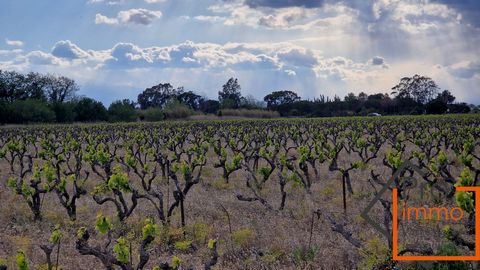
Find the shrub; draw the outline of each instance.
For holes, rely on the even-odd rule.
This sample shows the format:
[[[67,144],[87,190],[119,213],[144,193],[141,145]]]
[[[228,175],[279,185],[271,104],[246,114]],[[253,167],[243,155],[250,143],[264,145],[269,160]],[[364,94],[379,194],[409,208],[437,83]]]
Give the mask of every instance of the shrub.
[[[43,122],[55,122],[55,114],[49,107],[46,102],[39,100],[28,99],[30,100],[23,100],[14,102],[9,105],[10,109],[6,113],[10,112],[10,116],[7,116],[8,120],[7,121],[11,123],[20,123]]]
[[[72,102],[60,103],[62,102],[55,102],[50,105],[50,106],[54,113],[55,113],[56,121],[60,123],[70,123],[74,121],[76,116],[75,111],[75,109],[76,103]]]
[[[449,104],[448,107],[450,113],[469,113],[471,109],[470,108],[466,103],[459,103],[455,104]]]
[[[465,270],[470,269],[469,265],[465,262],[461,261],[453,261],[449,262],[439,262],[435,263],[433,269],[436,270],[449,270],[447,269]],[[438,250],[435,255],[446,256],[455,256],[462,255],[457,249],[454,244],[450,243],[448,243],[440,246]]]
[[[7,270],[7,261],[4,259],[0,258],[0,270]]]
[[[192,241],[190,240],[185,240],[183,241],[179,241],[174,243],[175,249],[176,249],[180,251],[186,251],[190,249],[192,245]]]
[[[1,101],[0,102],[0,124],[10,123],[11,112],[11,108],[8,104],[7,102]]]
[[[201,111],[207,114],[213,114],[217,113],[218,109],[220,108],[220,104],[219,101],[213,100],[208,100],[201,102],[199,108]]]
[[[16,260],[17,268],[20,270],[28,270],[29,268],[25,254],[23,251],[18,251],[17,255],[16,256]]]
[[[76,121],[85,122],[104,121],[108,119],[107,111],[103,104],[100,102],[90,98],[83,98],[76,103],[75,108],[76,117]]]
[[[140,110],[139,117],[142,121],[143,120],[151,122],[160,121],[164,119],[165,118],[164,114],[160,108],[152,107],[149,108],[141,111]]]
[[[163,111],[165,115],[166,118],[172,119],[176,119],[185,118],[191,115],[193,115],[193,111],[187,106],[186,105],[181,103],[176,100],[171,100],[165,107]]]
[[[218,115],[221,116],[233,116],[237,117],[254,118],[274,118],[281,117],[279,113],[275,111],[271,111],[255,109],[250,110],[244,109],[223,109],[219,111]]]
[[[185,232],[190,236],[192,240],[200,244],[202,244],[206,242],[209,233],[210,233],[211,229],[209,225],[205,223],[203,223],[198,222],[186,226],[185,228]]]
[[[108,109],[109,121],[116,122],[131,122],[136,121],[137,116],[136,114],[135,107],[134,103],[127,99],[123,99],[125,100],[119,100],[112,103],[111,104]]]
[[[388,262],[390,257],[390,252],[388,247],[377,237],[373,237],[373,238],[369,240],[362,246],[361,251],[363,255],[363,259],[360,263],[361,269],[373,269],[378,266],[384,264]]]

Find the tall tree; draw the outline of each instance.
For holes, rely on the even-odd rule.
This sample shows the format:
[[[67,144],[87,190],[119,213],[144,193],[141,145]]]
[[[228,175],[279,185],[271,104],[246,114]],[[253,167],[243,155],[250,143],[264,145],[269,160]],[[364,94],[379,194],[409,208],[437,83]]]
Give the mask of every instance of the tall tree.
[[[145,109],[151,107],[164,107],[168,100],[179,95],[183,92],[183,86],[176,89],[169,83],[161,83],[157,85],[146,89],[138,95],[138,99],[137,101],[141,108],[141,109]]]
[[[0,100],[8,102],[12,102],[17,100],[36,99],[44,99],[44,77],[36,73],[30,73],[26,75],[13,71],[4,71],[0,70]]]
[[[436,99],[437,99],[441,101],[446,104],[450,104],[454,102],[456,98],[452,94],[449,90],[445,90],[438,94]]]
[[[11,102],[18,100],[34,99],[43,100],[47,99],[53,103],[59,102],[61,103],[73,97],[79,88],[75,81],[69,78],[62,76],[59,77],[54,75],[42,75],[38,73],[31,72],[25,75],[14,71],[0,71],[0,100]]]
[[[356,95],[352,92],[350,93],[348,93],[346,97],[345,95],[344,101],[348,103],[352,103],[357,101],[358,99]]]
[[[290,104],[301,99],[295,92],[287,90],[283,90],[285,91],[275,91],[269,94],[264,97],[264,101],[267,103],[267,107],[270,108],[281,105],[286,104]]]
[[[393,90],[392,94],[396,94],[396,98],[401,99],[412,99],[418,103],[425,104],[432,100],[435,97],[439,90],[439,88],[435,82],[431,78],[423,76],[417,75],[412,76],[414,77],[405,77],[401,79],[399,84],[398,84],[391,89]]]
[[[363,102],[367,101],[368,97],[368,93],[367,95],[366,93],[362,91],[362,92],[359,93],[358,98],[359,101]]]
[[[24,76],[14,71],[4,71],[0,70],[0,99],[7,102],[12,102],[16,100],[21,100],[26,98],[24,90],[21,86],[21,82],[24,80]]]
[[[238,79],[230,78],[227,82],[227,83],[222,86],[222,90],[218,92],[219,98],[219,100],[222,106],[228,108],[237,108],[240,106],[241,98],[241,87],[238,82]]]
[[[79,87],[74,80],[63,76],[48,75],[43,79],[46,80],[45,85],[46,96],[50,102],[63,102],[68,100],[74,97],[76,92],[79,90]]]
[[[24,76],[25,82],[24,84],[25,90],[28,96],[28,98],[35,99],[44,100],[46,97],[45,88],[47,84],[47,81],[46,76],[44,76],[38,73],[31,72]]]
[[[192,91],[187,91],[181,93],[176,96],[176,99],[180,102],[186,105],[190,108],[194,110],[198,110],[200,106],[201,103],[203,102],[204,98],[199,95],[196,94]]]

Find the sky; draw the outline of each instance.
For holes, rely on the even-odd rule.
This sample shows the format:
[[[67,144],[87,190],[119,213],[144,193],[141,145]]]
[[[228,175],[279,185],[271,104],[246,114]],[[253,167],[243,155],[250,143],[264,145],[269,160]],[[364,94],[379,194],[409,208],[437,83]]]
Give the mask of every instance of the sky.
[[[74,78],[81,88],[78,94],[93,97],[107,105],[116,100],[127,98],[134,100],[145,88],[169,81],[174,87],[183,86],[206,97],[216,99],[224,83],[231,77],[238,78],[244,96],[251,95],[260,100],[268,93],[278,90],[293,90],[305,99],[312,99],[323,95],[344,97],[348,92],[389,93],[402,77],[418,74],[430,77],[443,89],[449,90],[461,101],[480,105],[480,0],[343,0],[67,0],[1,0],[0,5],[0,69],[27,72],[53,73]]]

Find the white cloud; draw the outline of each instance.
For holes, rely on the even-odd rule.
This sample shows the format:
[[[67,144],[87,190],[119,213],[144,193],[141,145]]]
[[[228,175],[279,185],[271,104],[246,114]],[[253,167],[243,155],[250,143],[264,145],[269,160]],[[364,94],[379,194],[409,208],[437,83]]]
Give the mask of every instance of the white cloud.
[[[101,14],[97,13],[95,17],[95,24],[100,24],[115,25],[119,23],[118,19],[116,18],[110,18]]]
[[[51,54],[40,51],[32,51],[25,56],[25,58],[29,64],[38,65],[58,65],[62,64],[62,63],[61,59],[59,59]]]
[[[146,3],[152,4],[157,3],[162,3],[167,1],[165,0],[145,0]]]
[[[25,44],[21,41],[17,40],[13,40],[5,39],[6,44],[10,46],[20,47],[24,45]]]
[[[286,76],[304,78],[313,76],[322,79],[333,79],[346,82],[353,81],[360,81],[383,72],[372,64],[374,60],[378,63],[382,57],[373,57],[365,63],[356,62],[349,58],[337,56],[333,57],[324,57],[320,51],[306,48],[288,42],[272,43],[229,43],[223,44],[186,42],[169,46],[157,46],[143,48],[131,43],[118,43],[113,48],[105,50],[85,50],[68,40],[56,42],[50,53],[36,51],[29,53],[24,57],[17,57],[20,62],[26,62],[31,65],[43,65],[76,67],[80,69],[95,69],[99,72],[105,72],[109,70],[126,70],[163,68],[174,69],[198,69],[215,73],[229,70],[247,72],[256,72],[260,70],[264,72],[280,72]]]
[[[476,77],[480,78],[480,61],[474,61],[466,60],[454,64],[447,67],[448,72],[454,76],[458,78],[465,79],[470,79],[476,76]]]
[[[370,29],[398,29],[409,34],[416,34],[425,33],[431,31],[445,31],[445,29],[456,25],[460,23],[462,19],[461,14],[454,9],[444,4],[432,3],[433,2],[419,0],[413,1],[387,0],[378,0],[373,5],[373,14],[376,21],[370,24]]]
[[[96,14],[95,19],[95,24],[106,24],[111,25],[126,24],[130,23],[134,24],[149,25],[156,19],[160,18],[162,16],[162,12],[157,10],[151,10],[145,9],[139,8],[141,9],[131,9],[118,12],[117,17],[115,18],[108,17],[99,13]]]
[[[290,76],[296,76],[296,72],[293,70],[288,69],[284,71],[286,72],[285,73],[289,75]]]
[[[224,21],[227,18],[219,16],[210,16],[198,15],[200,16],[196,16],[193,18],[199,21],[214,22]]]
[[[88,53],[79,48],[76,44],[74,44],[69,40],[65,40],[67,41],[60,41],[56,43],[53,47],[51,51],[51,54],[56,57],[69,59],[73,59],[86,58],[89,56]]]
[[[101,50],[86,50],[68,40],[57,42],[50,52],[39,51],[25,52],[18,50],[14,53],[10,51],[0,51],[0,67],[7,69],[42,70],[50,72],[73,74],[74,78],[81,77],[84,82],[96,81],[103,77],[106,83],[112,80],[121,80],[124,84],[151,76],[157,78],[157,74],[164,74],[166,80],[188,85],[191,80],[200,80],[206,89],[212,89],[207,86],[223,80],[226,76],[238,76],[247,86],[248,93],[254,94],[263,87],[267,87],[269,91],[277,88],[295,90],[304,97],[314,97],[320,93],[332,96],[336,94],[342,96],[350,91],[366,91],[370,93],[386,92],[404,76],[410,76],[416,73],[432,77],[442,88],[449,89],[461,99],[461,97],[480,100],[480,96],[462,91],[463,87],[472,85],[480,80],[480,63],[475,60],[454,62],[441,68],[435,68],[438,64],[431,59],[425,58],[420,62],[405,59],[399,62],[389,58],[388,66],[383,55],[372,54],[361,60],[354,60],[346,56],[328,55],[317,49],[312,49],[288,42],[248,43],[225,43],[227,44],[185,42],[168,46],[141,47],[132,43],[119,43],[109,49]]]
[[[278,8],[272,8],[271,5],[276,6],[270,3],[264,7],[259,8],[255,5],[248,5],[238,1],[226,1],[222,3],[210,6],[207,10],[224,16],[213,16],[215,19],[210,18],[211,16],[207,16],[209,22],[221,22],[226,25],[245,25],[253,27],[263,27],[272,29],[295,30],[302,30],[307,31],[317,29],[324,31],[333,32],[344,31],[357,19],[358,12],[341,4],[337,5],[333,5],[329,4],[321,5],[299,4],[280,4]]]
[[[160,11],[156,11],[144,9],[129,9],[131,10],[121,11],[118,14],[118,16],[119,20],[124,23],[133,23],[138,24],[147,25],[151,24],[153,20],[160,18],[162,16],[162,12]]]
[[[109,5],[117,5],[124,1],[122,0],[90,0],[86,3],[90,4],[103,3],[107,3]]]

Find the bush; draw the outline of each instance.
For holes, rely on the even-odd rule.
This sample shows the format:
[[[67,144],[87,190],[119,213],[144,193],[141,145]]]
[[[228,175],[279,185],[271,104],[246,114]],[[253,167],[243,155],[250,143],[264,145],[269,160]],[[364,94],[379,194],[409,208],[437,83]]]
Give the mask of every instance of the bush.
[[[0,102],[0,124],[10,123],[11,112],[11,108],[8,104],[7,102],[1,101]]]
[[[188,225],[185,227],[185,231],[188,236],[194,241],[199,244],[204,244],[207,240],[207,238],[211,230],[210,226],[208,224],[204,223],[195,223]]]
[[[55,114],[49,107],[46,102],[39,100],[28,99],[28,100],[15,101],[8,105],[9,109],[7,107],[7,114],[6,118],[7,122],[12,123],[21,123],[44,122],[54,122],[56,119]]]
[[[61,103],[59,102],[55,102],[50,105],[51,108],[55,114],[56,118],[56,121],[62,123],[70,123],[74,121],[76,116],[75,109],[76,103],[72,102]]]
[[[373,237],[364,244],[361,249],[361,254],[363,254],[363,257],[360,263],[361,269],[377,269],[378,266],[388,264],[390,260],[390,252],[388,246],[382,241],[377,237]]]
[[[166,118],[172,119],[176,119],[185,118],[189,116],[193,115],[193,111],[187,106],[186,105],[181,103],[176,100],[171,100],[165,107],[163,111],[165,115]]]
[[[459,103],[455,104],[449,104],[448,107],[449,113],[469,113],[471,109],[470,108],[466,103]]]
[[[131,122],[136,121],[137,117],[137,116],[134,103],[128,100],[129,99],[125,99],[123,100],[119,100],[114,102],[110,105],[108,109],[109,121],[116,122]]]
[[[448,108],[447,104],[440,100],[437,99],[430,102],[426,105],[426,113],[429,114],[441,114],[445,113],[448,109]]]
[[[219,101],[213,100],[207,100],[201,102],[199,107],[202,112],[206,114],[216,114],[220,107],[220,105]]]
[[[439,262],[435,263],[433,269],[436,270],[446,270],[450,269],[463,270],[471,269],[467,263],[462,261],[453,261],[451,262]],[[462,255],[458,250],[455,245],[451,243],[447,243],[440,246],[438,250],[435,255],[440,256],[457,256]]]
[[[106,109],[102,103],[93,99],[89,98],[83,98],[76,103],[75,108],[76,117],[76,121],[87,122],[102,121],[106,121],[108,117]]]
[[[219,111],[219,116],[233,116],[237,117],[254,118],[274,118],[281,117],[279,113],[275,111],[271,111],[255,109],[251,110],[243,109],[223,109]]]
[[[143,110],[139,112],[139,116],[140,120],[150,121],[151,122],[160,121],[164,119],[165,118],[164,114],[160,108],[150,107],[149,109]]]

